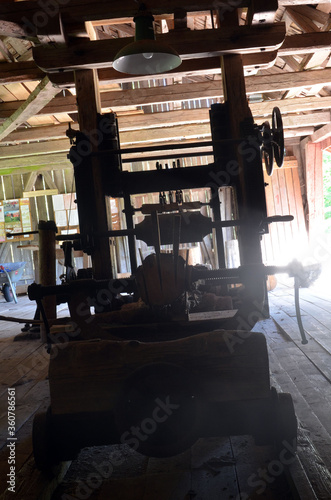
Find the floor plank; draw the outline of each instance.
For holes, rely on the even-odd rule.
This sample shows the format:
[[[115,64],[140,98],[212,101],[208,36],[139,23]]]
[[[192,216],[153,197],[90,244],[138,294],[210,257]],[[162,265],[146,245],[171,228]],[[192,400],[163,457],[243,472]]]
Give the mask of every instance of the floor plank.
[[[7,468],[6,431],[6,392],[9,385],[16,386],[17,406],[17,476],[20,483],[18,500],[36,499],[45,493],[49,499],[58,500],[77,498],[87,495],[92,500],[111,498],[127,500],[228,500],[242,499],[294,500],[284,476],[270,473],[273,461],[277,460],[268,447],[257,447],[249,436],[218,437],[200,440],[190,449],[178,456],[167,459],[156,459],[143,457],[127,447],[118,445],[83,450],[77,460],[73,461],[61,484],[57,486],[58,477],[51,485],[42,474],[35,470],[32,453],[31,432],[33,416],[39,410],[45,411],[49,403],[49,396],[47,378],[48,356],[39,340],[13,342],[14,337],[21,332],[22,325],[6,322],[0,323],[0,395],[0,478],[5,477]],[[304,325],[309,335],[309,343],[304,347],[300,342],[300,336],[295,317],[293,291],[291,287],[279,285],[270,295],[271,313],[273,318],[257,323],[254,329],[265,334],[268,346],[271,383],[278,389],[292,394],[300,426],[296,479],[302,486],[308,476],[307,485],[300,497],[305,500],[314,500],[310,488],[314,488],[318,499],[331,498],[331,420],[331,356],[328,341],[328,332],[331,328],[331,299],[316,290],[301,290],[301,303]],[[35,307],[26,297],[19,297],[19,305],[0,302],[0,314],[33,319]],[[0,500],[16,498],[5,492],[5,485],[0,481]],[[68,312],[64,306],[58,313],[65,316]],[[261,479],[261,473],[268,473],[269,480]],[[108,463],[115,463],[111,471],[105,468]],[[101,481],[93,483],[97,472]]]

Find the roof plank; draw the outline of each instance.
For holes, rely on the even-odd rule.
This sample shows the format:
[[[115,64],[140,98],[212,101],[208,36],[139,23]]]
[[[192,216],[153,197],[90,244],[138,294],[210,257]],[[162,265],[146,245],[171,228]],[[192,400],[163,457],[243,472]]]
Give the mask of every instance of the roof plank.
[[[59,89],[54,86],[46,76],[29,96],[0,127],[0,140],[8,135],[20,125],[43,109],[46,104],[48,104],[59,91]]]
[[[135,123],[133,119],[141,116],[133,117],[129,129],[127,126],[125,117],[119,117],[120,141],[122,145],[140,144],[172,140],[177,141],[182,139],[210,137],[209,110],[205,108],[196,110],[174,111],[162,113],[162,119],[159,113],[143,115],[145,121],[139,120]],[[37,133],[32,140],[43,139],[51,139],[44,142],[31,142],[27,144],[17,144],[10,146],[4,140],[0,145],[0,158],[18,158],[53,153],[68,152],[70,146],[69,139],[65,136],[66,126],[60,126],[39,128],[35,131],[28,129],[25,134],[17,135],[20,133],[13,134],[16,139],[31,140],[32,133]],[[283,116],[284,129],[286,133],[294,128],[313,127],[330,122],[330,110],[302,115]],[[257,122],[265,121],[265,117],[256,118]],[[51,132],[54,128],[59,130],[56,132]],[[270,105],[270,116],[272,109]],[[52,137],[52,133],[57,134]]]
[[[153,87],[130,90],[115,90],[101,93],[101,104],[104,111],[111,109],[116,110],[128,106],[140,106],[170,102],[200,99],[223,98],[222,82],[218,80],[214,81]],[[296,88],[309,88],[317,84],[331,85],[331,67],[320,70],[249,76],[245,77],[247,95],[280,91]],[[52,115],[56,113],[71,113],[77,111],[76,100],[75,96],[67,96],[54,98],[46,105],[39,110],[39,114]],[[0,118],[6,118],[13,113],[22,105],[22,101],[12,101],[10,102],[0,103]]]
[[[59,10],[65,22],[91,21],[111,19],[120,19],[124,17],[132,19],[136,13],[137,7],[132,0],[112,0],[110,9],[108,0],[96,0],[92,2],[88,0],[72,0],[64,2],[58,0]],[[25,22],[27,26],[37,19],[38,12],[40,21],[47,12],[47,2],[38,2],[31,0],[22,2],[2,2],[0,10],[0,20],[12,22],[16,22],[20,25]],[[161,15],[173,13],[178,7],[178,0],[157,0],[159,1],[149,1],[148,6],[153,15]],[[192,0],[182,0],[180,5],[182,9],[189,12],[215,9],[215,0],[200,0],[196,2]],[[250,0],[243,0],[234,3],[233,0],[223,0],[217,4],[226,11],[233,10],[234,7],[248,7],[250,4]],[[321,3],[320,0],[278,0],[279,6],[314,5]]]
[[[284,126],[292,127],[296,124],[298,126],[313,125],[317,126],[320,120],[329,121],[327,110],[331,110],[331,96],[321,98],[317,97],[301,98],[295,98],[286,100],[269,100],[250,104],[251,111],[256,121],[260,121],[270,118],[273,108],[276,106],[280,107],[283,116]],[[160,113],[137,114],[131,115],[118,115],[118,122],[120,131],[123,132],[131,130],[165,127],[182,124],[195,123],[209,123],[209,111],[206,107],[199,109],[193,109],[164,112]],[[66,137],[66,131],[69,125],[65,124],[59,125],[27,128],[23,130],[16,130],[6,137],[2,142],[5,144],[11,144],[52,139],[53,140],[62,139]],[[71,123],[72,127],[78,129],[78,123]],[[317,110],[321,110],[321,113],[311,113]],[[291,114],[288,122],[286,114]],[[299,116],[295,113],[301,113]]]
[[[313,133],[310,138],[311,142],[316,143],[321,142],[325,140],[331,136],[331,123],[328,123]]]

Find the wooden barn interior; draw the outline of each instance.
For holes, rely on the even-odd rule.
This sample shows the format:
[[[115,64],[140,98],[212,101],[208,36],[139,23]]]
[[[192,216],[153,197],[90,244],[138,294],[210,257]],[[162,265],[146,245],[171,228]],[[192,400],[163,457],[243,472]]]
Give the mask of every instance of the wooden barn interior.
[[[315,500],[331,499],[331,263],[331,239],[325,219],[325,193],[330,171],[325,166],[331,145],[331,1],[310,0],[205,0],[177,2],[170,0],[0,0],[0,318],[1,400],[0,413],[0,500],[122,499],[127,500]],[[148,39],[170,46],[179,62],[158,70],[139,71],[131,62],[127,73],[115,68],[119,52],[139,38],[138,27],[150,22]],[[143,55],[148,62],[156,56],[145,48]]]

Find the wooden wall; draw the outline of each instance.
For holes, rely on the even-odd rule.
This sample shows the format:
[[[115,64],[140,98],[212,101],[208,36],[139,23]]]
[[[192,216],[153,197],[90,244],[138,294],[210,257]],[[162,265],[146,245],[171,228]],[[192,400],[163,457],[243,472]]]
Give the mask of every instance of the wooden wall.
[[[270,178],[265,171],[266,192],[267,210],[268,216],[279,215],[293,215],[295,219],[291,222],[269,224],[269,233],[263,237],[263,255],[265,264],[286,264],[295,258],[300,257],[301,250],[308,244],[308,240],[301,190],[298,166],[297,160],[293,157],[286,160],[283,168],[279,169],[276,166],[273,173]]]
[[[36,234],[33,239],[34,240],[9,243],[0,243],[0,263],[23,261],[27,262],[20,284],[30,284],[37,276],[35,273],[37,259],[34,251],[28,248],[38,246],[38,237]],[[6,200],[18,198],[22,198],[25,187],[31,177],[30,173],[6,175],[0,176],[0,200]],[[39,220],[54,220],[54,216],[52,196],[43,196],[30,197],[30,208],[33,230],[37,229]],[[67,168],[62,170],[49,171],[51,178],[58,190],[59,194],[74,192],[75,188],[73,172],[72,168]],[[44,190],[49,188],[41,171],[35,179],[34,186],[31,190]],[[57,267],[57,276],[63,273],[63,267],[59,261]]]

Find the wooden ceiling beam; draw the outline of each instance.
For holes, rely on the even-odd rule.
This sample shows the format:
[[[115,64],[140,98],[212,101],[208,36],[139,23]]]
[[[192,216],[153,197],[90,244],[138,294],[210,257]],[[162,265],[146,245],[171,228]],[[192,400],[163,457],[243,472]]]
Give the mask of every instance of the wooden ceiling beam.
[[[60,13],[65,23],[84,21],[95,21],[109,19],[114,19],[129,18],[130,23],[137,10],[137,5],[131,0],[112,0],[110,9],[109,0],[96,0],[92,2],[88,0],[56,0],[59,6],[58,11],[55,7],[51,12],[48,2],[38,2],[31,0],[30,1],[14,2],[2,2],[0,8],[0,25],[5,21],[17,24],[17,28],[25,28],[30,34],[35,25],[45,22],[45,16]],[[149,1],[148,6],[153,15],[160,16],[173,13],[178,6],[178,0],[157,0],[159,1]],[[200,0],[196,2],[188,0],[181,1],[181,7],[188,12],[201,11],[209,11],[215,8],[215,0]],[[222,0],[220,7],[225,12],[233,10],[234,6],[238,8],[248,7],[250,4],[250,0],[244,0],[234,3],[233,0]],[[318,0],[279,0],[279,6],[309,5],[324,3]]]
[[[191,30],[161,34],[157,39],[171,45],[179,54],[183,60],[190,59],[217,56],[224,54],[235,54],[254,53],[264,51],[275,51],[281,46],[285,38],[285,23],[279,23],[266,26],[253,26],[225,27],[220,30]],[[111,66],[117,52],[133,40],[132,36],[127,38],[108,39],[92,41],[83,41],[78,44],[67,47],[59,47],[53,48],[45,46],[37,46],[33,48],[33,57],[37,65],[46,72],[53,72],[84,69],[97,69]]]
[[[38,85],[30,95],[27,100],[22,103],[14,112],[0,127],[0,140],[8,135],[20,125],[36,114],[48,104],[59,91],[46,76]]]
[[[291,55],[298,55],[303,54],[314,53],[321,50],[330,49],[331,47],[331,32],[323,32],[317,31],[315,32],[305,33],[286,37],[284,42],[281,48],[279,49],[278,54],[281,57]]]
[[[111,91],[101,93],[101,103],[103,111],[123,109],[128,106],[142,106],[170,102],[200,99],[222,98],[223,93],[221,80],[194,83],[126,90]],[[249,76],[246,77],[246,90],[248,95],[259,93],[282,91],[295,88],[309,88],[317,84],[326,85],[331,85],[331,67],[322,70],[306,71],[299,72]],[[57,97],[39,111],[39,114],[50,115],[61,113],[77,112],[76,99],[73,95],[64,97]],[[0,118],[6,118],[16,111],[23,101],[0,102]],[[288,105],[285,99],[284,105]]]
[[[29,176],[26,180],[24,186],[24,191],[31,191],[35,185],[38,175],[38,171],[32,171]]]
[[[0,85],[6,85],[12,83],[22,83],[41,80],[45,76],[45,72],[44,72],[36,65],[34,61],[25,61],[27,62],[4,63],[0,63]]]
[[[311,19],[312,15],[308,17],[306,13],[305,12],[301,10],[301,6],[299,7],[288,7],[286,11],[287,14],[296,25],[305,32],[311,32],[318,31],[319,29],[312,18]],[[314,10],[316,9],[311,9]]]
[[[251,103],[250,106],[254,115],[259,116],[269,116],[271,112],[273,107],[276,106],[280,108],[283,115],[286,114],[297,113],[310,112],[318,110],[322,110],[331,109],[331,95],[326,97],[300,97],[288,99],[273,100],[269,100],[257,103]]]
[[[0,36],[6,36],[16,38],[32,40],[37,40],[36,34],[35,30],[32,31],[28,29],[28,26],[23,23],[19,22],[6,21],[3,17],[1,13],[2,5],[0,5]]]
[[[58,0],[59,8],[58,12],[61,12],[64,22],[69,23],[72,21],[92,21],[112,19],[128,18],[131,22],[138,9],[138,5],[130,0],[112,0],[110,9],[109,1],[101,0],[96,0],[92,2],[88,0]],[[2,2],[0,10],[0,20],[14,22],[20,24],[24,23],[33,25],[41,22],[47,13],[47,2],[37,2],[32,0],[21,2]],[[156,16],[167,14],[172,14],[178,6],[178,0],[160,0],[148,2],[148,7],[152,14]],[[188,12],[199,11],[208,11],[215,8],[215,2],[212,0],[200,0],[196,2],[188,0],[181,1],[181,7]],[[229,10],[233,8],[233,0],[223,0],[222,5]],[[244,0],[235,3],[242,7],[247,7],[251,0]]]
[[[284,128],[289,128],[309,126],[316,126],[330,122],[331,97],[320,99],[321,103],[317,108],[324,111],[304,114],[294,114],[303,111],[308,111],[309,98],[299,98],[289,99],[298,103],[291,103],[290,109],[285,106],[290,103],[285,100],[271,101],[266,101],[262,103],[254,103],[249,106],[257,123],[264,122],[266,118],[270,120],[272,112],[274,106],[279,106],[283,116]],[[128,116],[118,116],[118,122],[121,135],[126,132],[136,130],[145,130],[170,127],[177,125],[195,124],[198,128],[201,123],[209,123],[209,108],[198,109],[182,110],[157,113],[140,114]],[[34,127],[23,130],[18,130],[12,133],[3,140],[0,145],[12,145],[29,142],[44,141],[48,140],[53,142],[52,151],[58,143],[64,145],[56,140],[61,139],[66,139],[67,124],[61,124],[61,125]],[[28,154],[29,149],[22,147],[22,154]],[[40,143],[40,151],[45,150],[45,143]],[[78,123],[71,123],[73,129],[78,129]],[[68,141],[64,147],[69,147],[69,141]],[[8,149],[8,154],[12,154],[12,150]],[[316,105],[312,104],[311,112]],[[305,101],[301,106],[300,101]],[[286,114],[291,111],[291,115]],[[18,150],[16,147],[16,155]]]
[[[133,22],[133,18],[121,17],[122,18],[110,19],[103,19],[92,21],[92,25],[95,27],[107,25],[111,25],[112,26],[117,25],[128,24]],[[210,10],[202,10],[198,11],[194,11],[186,13],[187,18],[192,19],[192,20],[197,17],[205,17],[210,16]],[[155,21],[157,22],[174,20],[174,13],[169,14],[153,15]]]
[[[17,160],[10,160],[10,164],[7,160],[0,160],[0,175],[25,174],[36,171],[34,172],[42,173],[42,171],[57,170],[62,170],[66,169],[71,168],[72,165],[70,161],[66,159],[64,153],[61,153],[61,158],[57,158],[58,162],[54,157],[56,155],[45,155],[43,161],[39,164],[35,164],[31,161],[31,165],[24,161],[24,165],[17,165]]]
[[[73,165],[67,158],[67,150],[64,152],[29,155],[10,157],[0,157],[0,175],[7,175],[15,173],[25,173],[33,171],[53,170],[69,168]],[[304,137],[313,134],[315,127],[301,127],[303,128],[289,129],[285,130],[285,139],[300,137]],[[158,140],[156,130],[153,138],[153,142],[149,141],[149,134],[145,135],[148,142],[144,142],[144,146],[153,145],[156,147],[155,151],[150,155],[165,154],[156,148],[162,145],[171,143],[171,138],[162,141],[162,135]],[[139,135],[139,131],[127,132],[128,138],[136,144],[135,140]],[[192,140],[184,139],[179,142],[182,144],[188,144],[193,141],[196,141],[196,135]],[[180,137],[181,130],[178,126],[175,137]],[[209,154],[203,147],[201,155]],[[205,140],[209,140],[212,138],[205,133]],[[131,156],[127,154],[122,158],[128,158]],[[175,146],[171,153],[176,152]],[[199,137],[202,143],[204,139]],[[142,156],[150,156],[146,153]],[[9,146],[2,149],[7,149],[11,146]],[[205,125],[206,130],[207,132],[207,125]],[[185,132],[184,127],[182,132]],[[125,143],[128,145],[131,143]]]
[[[242,56],[246,74],[251,69],[267,69],[268,66],[272,66],[275,60],[275,56],[284,57],[297,54],[310,54],[325,50],[327,48],[331,48],[331,32],[317,32],[290,36],[285,38],[284,42],[277,52],[264,52],[257,54],[245,54]],[[184,60],[178,68],[164,74],[157,75],[158,78],[170,77],[180,77],[220,73],[219,57],[209,57],[211,58],[192,59]],[[133,79],[132,75],[120,74],[111,67],[106,68],[101,68],[97,71],[100,84],[131,82]],[[62,88],[68,88],[74,85],[74,73],[69,71],[60,73],[50,74],[50,79],[57,85]],[[134,81],[145,81],[150,79],[150,75],[134,75]]]
[[[122,146],[127,147],[133,145],[146,145],[147,143],[172,141],[177,142],[182,140],[210,138],[209,109],[202,109],[198,110],[189,110],[182,112],[182,121],[178,120],[173,126],[170,126],[170,120],[179,112],[174,112],[162,113],[168,116],[168,126],[160,127],[150,127],[137,124],[129,130],[121,130],[121,125],[125,125],[125,119],[119,120],[120,132],[120,141]],[[23,161],[30,161],[29,158],[38,155],[67,153],[70,147],[70,143],[68,138],[53,140],[47,140],[43,142],[33,142],[13,145],[11,146],[4,142],[0,149],[0,159],[8,159],[15,158],[20,164]],[[295,128],[302,129],[309,127],[315,127],[330,122],[330,110],[306,115],[283,116],[284,129],[286,136],[293,136]],[[66,137],[65,134],[66,126],[58,126],[63,133],[62,137]],[[155,124],[155,117],[146,114],[146,122],[148,125],[148,119],[152,117]],[[265,121],[265,118],[255,119],[259,123]],[[51,127],[47,127],[51,134]],[[190,123],[189,119],[196,120]],[[196,111],[199,113],[191,113],[191,111]],[[53,139],[50,135],[49,139]]]
[[[330,137],[331,135],[331,123],[329,123],[320,128],[312,134],[310,138],[311,142],[316,143],[318,143],[324,141]]]
[[[322,25],[323,26],[330,21],[330,14],[327,13],[315,8],[310,6],[311,5],[297,5],[299,6],[294,6],[293,5],[292,10],[299,12],[303,16],[312,20]]]
[[[284,43],[278,51],[278,56],[283,57],[298,54],[303,54],[314,53],[331,47],[331,32],[317,32],[290,36],[286,37]],[[35,81],[41,80],[46,74],[38,67],[34,61],[26,61],[28,62],[6,63],[0,63],[0,85],[5,85],[11,83]],[[220,67],[219,56],[207,58],[185,60],[180,67],[165,74],[157,75],[159,79],[167,76],[180,77],[220,73]],[[259,54],[249,54],[243,55],[243,63],[246,70],[258,66],[265,69],[269,66],[273,64],[276,57],[276,53],[270,52],[263,52]],[[119,83],[127,81],[132,81],[132,75],[127,75],[119,73],[112,68],[102,68],[98,70],[98,79],[101,84],[114,83]],[[52,82],[60,87],[70,87],[74,85],[74,73],[69,71],[61,73],[49,75]],[[142,81],[150,79],[149,75],[134,76],[134,81]]]
[[[28,62],[11,64],[12,63],[0,63],[0,85],[4,85],[17,82],[21,83],[40,80],[45,76],[45,72],[40,69],[33,60]],[[211,58],[191,59],[183,61],[180,67],[163,74],[158,74],[157,78],[173,77],[174,78],[218,74],[221,72],[220,61],[219,57],[209,57]],[[272,66],[275,62],[278,53],[277,52],[262,52],[258,54],[247,54],[243,55],[243,63],[246,70],[266,69]],[[127,81],[132,81],[132,75],[121,74],[111,67],[109,68],[103,68],[98,70],[98,79],[101,84],[121,83]],[[48,75],[51,81],[60,88],[69,88],[74,86],[74,72],[69,71],[62,73],[52,73]],[[134,81],[144,81],[152,79],[150,75],[134,76]]]

